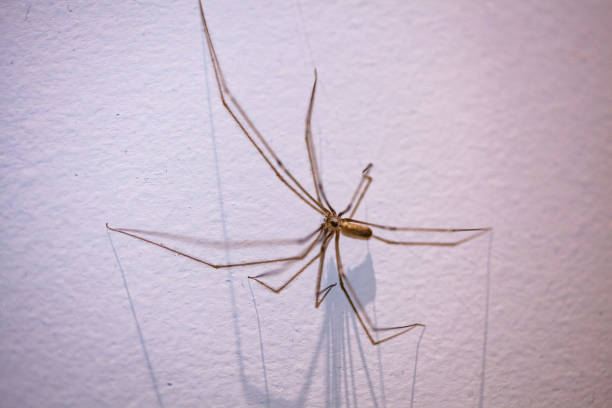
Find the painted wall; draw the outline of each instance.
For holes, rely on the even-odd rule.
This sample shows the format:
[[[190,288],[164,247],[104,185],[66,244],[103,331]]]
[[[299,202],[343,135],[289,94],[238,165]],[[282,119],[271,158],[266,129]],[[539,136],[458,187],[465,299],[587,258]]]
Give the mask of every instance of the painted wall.
[[[246,277],[264,269],[217,270],[106,229],[105,224],[149,231],[148,237],[214,262],[234,262],[295,254],[301,246],[260,246],[242,241],[298,238],[317,228],[322,218],[279,182],[223,109],[218,96],[196,2],[5,2],[1,7],[1,102],[0,399],[6,407],[125,406],[376,407],[492,407],[607,406],[612,398],[612,222],[612,83],[612,3],[604,1],[440,2],[295,2],[262,0],[243,2],[206,1],[205,7],[217,52],[231,90],[286,165],[310,190],[312,186],[303,138],[305,116],[315,66],[320,76],[313,121],[314,140],[329,201],[338,208],[347,204],[366,165],[372,161],[374,182],[355,217],[371,222],[403,226],[462,227],[494,226],[494,231],[457,247],[390,246],[377,241],[341,241],[342,261],[364,307],[377,325],[427,324],[377,347],[372,347],[338,287],[317,310],[312,305],[317,268],[313,265],[278,296]],[[333,248],[325,254],[323,282],[338,282]]]

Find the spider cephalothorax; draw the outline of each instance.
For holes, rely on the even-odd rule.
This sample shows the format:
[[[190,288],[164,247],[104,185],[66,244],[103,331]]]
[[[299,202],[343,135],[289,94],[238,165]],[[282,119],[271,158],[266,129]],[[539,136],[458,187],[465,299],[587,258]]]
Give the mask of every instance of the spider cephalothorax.
[[[329,214],[331,215],[326,216],[324,220],[324,225],[323,223],[324,228],[331,232],[337,231],[341,222],[341,217],[334,215]]]

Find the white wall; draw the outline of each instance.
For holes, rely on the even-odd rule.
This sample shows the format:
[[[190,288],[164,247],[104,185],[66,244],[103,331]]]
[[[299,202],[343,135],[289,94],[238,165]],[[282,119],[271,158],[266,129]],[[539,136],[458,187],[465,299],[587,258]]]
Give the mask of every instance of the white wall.
[[[286,164],[310,187],[303,137],[304,118],[315,65],[320,80],[314,116],[314,134],[327,192],[337,208],[346,204],[366,163],[373,162],[374,182],[357,216],[372,222],[401,225],[453,227],[494,226],[494,232],[456,248],[390,247],[380,243],[342,241],[343,260],[365,306],[380,326],[425,322],[426,331],[415,330],[378,347],[371,346],[337,288],[319,309],[312,308],[316,269],[312,267],[278,296],[247,279],[250,270],[217,271],[104,228],[105,223],[172,234],[156,238],[219,263],[281,254],[276,248],[212,246],[210,241],[298,237],[315,228],[321,219],[280,184],[221,107],[205,44],[196,0],[176,2],[5,2],[1,7],[2,85],[0,299],[0,399],[4,407],[125,406],[261,406],[494,407],[605,406],[612,397],[612,278],[612,182],[612,83],[612,3],[604,1],[441,2],[393,1],[373,2],[207,1],[205,5],[214,42],[231,89]],[[327,251],[324,282],[336,282],[333,251]]]

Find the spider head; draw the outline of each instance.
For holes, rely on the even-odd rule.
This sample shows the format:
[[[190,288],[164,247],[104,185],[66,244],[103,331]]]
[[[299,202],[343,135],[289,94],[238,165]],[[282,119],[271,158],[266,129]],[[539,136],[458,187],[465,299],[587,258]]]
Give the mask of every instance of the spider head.
[[[333,231],[338,230],[340,227],[341,218],[339,216],[333,215],[329,215],[325,217],[324,224],[326,229]]]

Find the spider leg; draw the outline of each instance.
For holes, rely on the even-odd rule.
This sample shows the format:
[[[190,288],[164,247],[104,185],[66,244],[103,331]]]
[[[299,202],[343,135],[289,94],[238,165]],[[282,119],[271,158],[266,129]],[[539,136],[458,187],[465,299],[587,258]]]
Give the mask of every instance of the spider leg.
[[[307,248],[307,249],[300,254],[295,256],[264,260],[253,261],[240,263],[228,264],[215,264],[210,262],[175,249],[169,247],[162,243],[156,242],[130,232],[128,232],[120,228],[116,228],[110,227],[107,222],[106,226],[109,230],[123,234],[162,248],[171,252],[201,263],[216,269],[255,265],[279,262],[296,261],[305,258],[315,245],[319,242],[322,232],[319,232],[316,238]],[[321,230],[322,226],[318,229]]]
[[[314,103],[317,81],[317,71],[315,68],[314,73],[314,81],[311,94],[306,118],[305,133],[305,139],[309,160],[313,181],[318,202],[321,203],[321,200],[319,188],[320,181],[315,151],[312,140],[311,127],[311,121]]]
[[[483,231],[487,231],[492,230],[492,227],[466,228],[434,228],[412,227],[400,227],[384,225],[369,222],[347,218],[346,221],[352,222],[369,226],[376,228],[384,229],[394,231],[404,231],[427,232],[462,232]]]
[[[353,195],[351,200],[347,206],[343,211],[339,213],[339,217],[340,216],[352,209],[353,209],[349,217],[349,218],[353,217],[356,211],[367,191],[373,179],[368,174],[373,165],[369,163],[362,172],[362,176],[358,185]],[[359,197],[355,205],[354,203],[359,193]],[[361,189],[364,184],[365,186],[362,191]]]
[[[492,230],[492,227],[474,228],[433,228],[411,227],[397,227],[378,224],[347,218],[346,221],[369,226],[378,229],[383,229],[391,231],[402,231],[444,233],[471,233],[471,234],[463,238],[453,241],[446,242],[440,241],[406,241],[390,239],[374,234],[371,237],[380,241],[393,245],[422,246],[437,246],[454,247],[474,239]]]
[[[319,264],[317,276],[317,281],[315,291],[315,308],[319,307],[326,297],[336,284],[336,283],[331,284],[321,290],[321,282],[324,263],[325,253],[328,245],[331,240],[331,235],[327,235],[324,240],[321,247],[321,257],[319,260]]]
[[[311,195],[297,180],[284,165],[268,144],[259,131],[230,91],[225,80],[210,34],[204,13],[202,4],[199,0],[200,13],[202,22],[219,92],[222,103],[224,107],[248,139],[275,174],[292,192],[313,209],[324,216],[327,211],[320,202]],[[291,185],[279,171],[277,165],[296,186]],[[251,129],[255,136],[263,147],[260,146],[250,133],[247,127]],[[234,109],[230,106],[230,102],[233,105]],[[267,154],[263,151],[267,150]]]
[[[378,236],[373,234],[371,237],[380,241],[393,245],[420,246],[435,246],[452,247],[457,246],[464,243],[472,240],[482,235],[491,229],[487,228],[479,231],[462,239],[454,241],[448,242],[440,242],[418,241],[402,241],[392,240]]]
[[[253,280],[275,293],[280,293],[284,289],[294,280],[305,270],[318,258],[322,256],[322,252],[320,252],[311,259],[294,274],[286,281],[282,284],[276,288],[266,283],[259,278],[266,276],[270,276],[281,272],[284,270],[279,270],[268,272],[263,273],[255,276],[249,276],[248,278]],[[308,252],[313,248],[311,247]]]
[[[267,272],[254,276],[249,276],[249,279],[253,279],[268,289],[275,293],[279,293],[289,285],[294,280],[317,259],[319,259],[319,266],[315,304],[316,309],[321,304],[331,289],[335,284],[330,285],[322,290],[319,291],[322,271],[322,267],[324,262],[324,258],[330,236],[325,236],[323,240],[320,250],[317,255],[312,258],[285,282],[276,288],[260,280],[259,278],[278,274],[284,271],[282,270],[276,270]],[[321,293],[324,296],[319,300]],[[311,246],[308,251],[312,250]]]
[[[187,242],[207,247],[217,248],[246,247],[268,246],[299,245],[310,241],[314,236],[320,232],[321,227],[308,234],[300,238],[294,239],[269,239],[247,240],[238,240],[234,241],[216,240],[203,239],[199,237],[192,237],[163,232],[139,229],[127,228],[117,228],[123,231],[139,235],[145,235],[179,241]]]
[[[318,201],[321,203],[321,196],[322,196],[329,209],[335,214],[335,211],[329,202],[325,193],[320,175],[314,147],[312,139],[311,122],[317,83],[317,71],[315,68],[314,73],[314,81],[311,94],[306,118],[305,139],[313,180]]]
[[[424,327],[423,324],[417,323],[408,325],[389,327],[378,327],[374,326],[365,309],[359,300],[350,284],[344,272],[341,259],[339,247],[339,241],[340,233],[336,233],[335,240],[335,245],[336,257],[340,287],[344,293],[361,326],[364,330],[367,336],[373,345],[377,345],[399,336],[417,327]],[[375,332],[381,331],[400,330],[400,331],[396,333],[378,340],[376,341],[368,329],[368,325]]]

